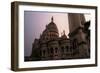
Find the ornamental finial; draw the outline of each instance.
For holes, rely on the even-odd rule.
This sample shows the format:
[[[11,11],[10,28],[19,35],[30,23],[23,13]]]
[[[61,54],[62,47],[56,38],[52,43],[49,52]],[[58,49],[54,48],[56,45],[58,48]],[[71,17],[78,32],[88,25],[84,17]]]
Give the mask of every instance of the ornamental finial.
[[[52,15],[51,21],[53,22],[54,20]]]

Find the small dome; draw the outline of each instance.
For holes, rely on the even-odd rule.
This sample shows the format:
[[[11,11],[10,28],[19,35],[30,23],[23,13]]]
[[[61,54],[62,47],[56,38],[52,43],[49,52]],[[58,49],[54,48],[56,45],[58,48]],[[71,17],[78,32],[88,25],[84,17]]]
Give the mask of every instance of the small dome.
[[[63,39],[67,39],[67,37],[68,36],[64,35],[60,37]]]
[[[67,39],[67,37],[65,33],[65,31],[63,31],[63,35],[60,37],[63,39]]]

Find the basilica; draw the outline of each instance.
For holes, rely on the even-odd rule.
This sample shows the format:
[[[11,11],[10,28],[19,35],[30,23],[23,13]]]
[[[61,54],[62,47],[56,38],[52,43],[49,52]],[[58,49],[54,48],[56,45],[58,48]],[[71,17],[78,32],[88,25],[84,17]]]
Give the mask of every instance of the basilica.
[[[57,25],[54,21],[54,19],[52,16],[51,19],[50,23],[48,23],[48,26],[47,24],[44,30],[40,36],[40,38],[36,38],[33,42],[32,47],[32,51],[30,57],[30,59],[28,60],[33,61],[55,60],[71,59],[79,59],[90,58],[90,31],[89,27],[90,25],[90,21],[87,21],[87,23],[83,14],[81,14],[69,13],[68,15],[69,27],[69,31],[70,31],[68,35],[65,34],[65,32],[64,30],[60,37],[59,35],[59,31],[57,27]]]

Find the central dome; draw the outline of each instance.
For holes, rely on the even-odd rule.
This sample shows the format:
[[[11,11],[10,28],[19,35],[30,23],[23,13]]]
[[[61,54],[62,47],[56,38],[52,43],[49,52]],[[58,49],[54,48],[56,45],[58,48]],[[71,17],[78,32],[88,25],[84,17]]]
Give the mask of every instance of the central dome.
[[[46,28],[49,30],[47,31],[54,32],[58,33],[58,29],[56,25],[53,21],[53,17],[52,16],[51,21],[47,26]]]
[[[57,39],[59,36],[58,29],[56,25],[53,21],[53,17],[52,16],[51,21],[47,26],[46,24],[46,28],[43,32],[41,36],[42,42],[44,41],[44,42]]]

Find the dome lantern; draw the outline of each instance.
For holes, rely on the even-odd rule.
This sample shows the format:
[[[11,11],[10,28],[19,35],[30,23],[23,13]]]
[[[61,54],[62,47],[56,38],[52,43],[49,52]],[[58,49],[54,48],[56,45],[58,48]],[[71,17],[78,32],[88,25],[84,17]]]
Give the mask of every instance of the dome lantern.
[[[52,15],[51,22],[55,21],[54,20],[53,17]]]

